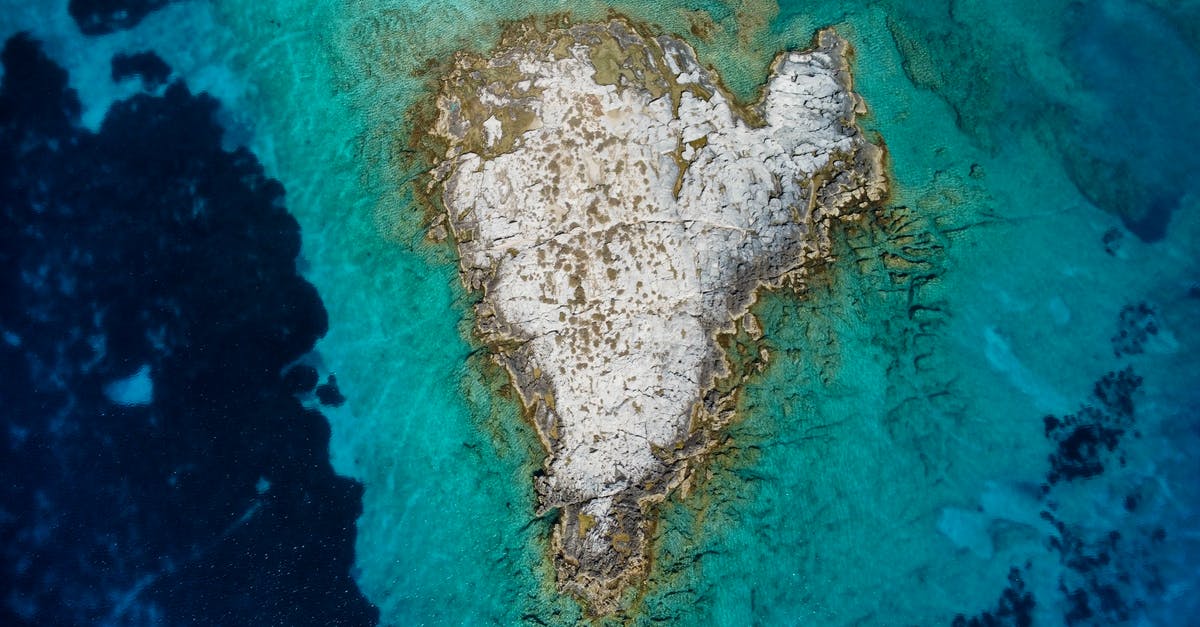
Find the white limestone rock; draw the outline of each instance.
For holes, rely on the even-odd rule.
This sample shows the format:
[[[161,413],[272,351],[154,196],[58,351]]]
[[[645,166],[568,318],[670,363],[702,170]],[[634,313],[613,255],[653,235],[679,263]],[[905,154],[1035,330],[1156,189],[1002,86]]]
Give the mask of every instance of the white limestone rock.
[[[685,43],[668,36],[650,37],[622,18],[543,32],[530,28],[509,36],[490,58],[461,54],[442,84],[433,136],[447,148],[433,171],[431,191],[440,192],[468,288],[485,292],[477,310],[477,330],[512,377],[548,453],[537,487],[541,511],[562,508],[554,542],[559,583],[602,613],[613,609],[622,587],[644,571],[651,506],[687,477],[689,459],[703,451],[730,411],[712,391],[716,380],[730,372],[716,336],[733,330],[761,287],[776,285],[828,256],[828,223],[882,201],[886,191],[879,148],[866,141],[854,122],[861,103],[851,90],[845,42],[830,30],[820,33],[813,51],[783,53],[774,63],[762,103],[739,108]]]

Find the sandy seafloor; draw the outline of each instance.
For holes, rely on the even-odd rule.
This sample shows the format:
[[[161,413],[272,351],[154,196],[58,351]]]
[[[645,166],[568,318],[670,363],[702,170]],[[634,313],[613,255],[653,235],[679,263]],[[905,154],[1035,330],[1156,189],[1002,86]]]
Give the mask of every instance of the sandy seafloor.
[[[403,150],[408,106],[426,96],[417,69],[458,49],[487,50],[503,20],[561,11],[592,19],[612,8],[687,37],[735,93],[751,97],[775,51],[805,45],[819,26],[832,25],[856,47],[855,84],[871,110],[863,123],[888,146],[895,188],[891,206],[872,227],[841,234],[838,258],[805,295],[769,294],[757,307],[771,351],[770,364],[742,395],[743,413],[695,493],[664,505],[650,583],[632,594],[613,624],[824,625],[1059,624],[1190,625],[1200,618],[1200,182],[1200,3],[1184,1],[850,2],[530,2],[309,0],[173,2],[106,34],[83,35],[62,1],[24,2],[0,1],[0,36],[27,31],[66,72],[83,105],[77,124],[95,131],[112,103],[138,93],[139,82],[111,80],[113,53],[153,50],[191,91],[214,95],[227,148],[246,146],[286,191],[283,203],[300,225],[299,272],[314,285],[328,315],[328,331],[300,361],[335,377],[346,403],[319,407],[330,424],[332,468],[362,485],[351,575],[384,624],[573,624],[582,610],[554,592],[545,548],[552,520],[535,518],[531,474],[540,462],[540,448],[496,370],[470,336],[470,295],[463,292],[449,247],[427,243],[406,186],[415,173]],[[37,572],[6,569],[5,615],[38,624],[38,603],[81,603],[67,592],[37,595]],[[155,612],[102,613],[114,624],[196,622],[173,614],[170,589],[139,595],[137,586],[119,602],[155,604]],[[246,597],[267,599],[279,586],[249,582]],[[5,504],[6,530],[26,520],[18,505]],[[21,554],[23,535],[5,535],[7,555]],[[709,22],[709,34],[698,38],[689,27]],[[217,622],[241,624],[236,612]]]

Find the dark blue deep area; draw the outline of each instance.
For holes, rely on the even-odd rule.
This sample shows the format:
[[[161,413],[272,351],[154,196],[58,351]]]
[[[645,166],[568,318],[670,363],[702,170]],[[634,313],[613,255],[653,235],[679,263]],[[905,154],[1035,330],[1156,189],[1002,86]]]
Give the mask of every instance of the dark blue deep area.
[[[219,103],[176,82],[159,97],[143,94],[112,106],[98,134],[79,128],[80,104],[63,71],[26,35],[6,42],[0,105],[0,398],[0,503],[0,625],[180,624],[326,625],[374,623],[378,612],[363,599],[350,576],[361,486],[334,474],[328,460],[329,424],[295,397],[317,383],[310,369],[281,377],[283,369],[309,351],[328,326],[325,310],[313,287],[296,273],[299,227],[283,206],[284,192],[247,150],[223,151],[221,130],[213,118]],[[119,404],[109,384],[142,371],[154,385],[147,403]],[[151,83],[170,74],[160,59],[124,59],[117,73],[152,74]]]
[[[1098,205],[1121,216],[1127,228],[1146,242],[1160,241],[1167,233],[1172,213],[1178,209],[1183,196],[1195,186],[1195,176],[1200,170],[1200,155],[1192,140],[1200,123],[1200,55],[1170,18],[1153,8],[1135,4],[1121,5],[1121,13],[1100,3],[1075,4],[1069,35],[1064,43],[1064,58],[1091,92],[1083,96],[1103,105],[1062,121],[1064,158],[1069,172],[1082,192]]]
[[[147,15],[171,2],[171,0],[69,0],[68,11],[82,32],[89,35],[105,34],[132,27],[142,21]]]

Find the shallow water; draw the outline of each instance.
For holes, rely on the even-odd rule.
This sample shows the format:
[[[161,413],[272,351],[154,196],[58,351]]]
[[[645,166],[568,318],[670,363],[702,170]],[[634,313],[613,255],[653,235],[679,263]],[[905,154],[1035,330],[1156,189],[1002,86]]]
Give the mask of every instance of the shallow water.
[[[1200,279],[1196,131],[1200,86],[1200,4],[1109,0],[1100,2],[616,3],[615,9],[687,37],[736,94],[751,98],[776,50],[804,46],[820,26],[833,25],[856,46],[855,84],[872,111],[865,122],[888,146],[896,193],[872,226],[843,234],[838,258],[805,294],[768,294],[756,308],[772,351],[768,365],[742,394],[743,416],[698,486],[664,505],[650,585],[631,594],[621,621],[634,624],[938,624],[993,615],[1004,624],[1189,624],[1197,609],[1200,442]],[[227,149],[243,144],[286,191],[283,203],[301,226],[298,267],[328,312],[328,332],[313,346],[286,355],[335,378],[346,403],[334,407],[301,397],[328,420],[331,468],[361,484],[361,516],[339,541],[354,544],[353,580],[385,624],[571,624],[582,615],[577,604],[554,593],[545,546],[552,520],[535,518],[530,476],[540,462],[539,444],[520,418],[502,377],[471,338],[470,306],[448,247],[428,244],[408,186],[416,167],[402,150],[411,106],[427,95],[418,68],[464,47],[483,51],[496,41],[499,21],[569,9],[582,19],[603,16],[604,3],[386,2],[288,0],[275,2],[175,2],[107,35],[82,35],[62,2],[31,6],[5,2],[1,35],[29,29],[81,96],[80,125],[96,131],[113,101],[131,97],[145,86],[109,77],[111,55],[152,48],[193,91],[214,94]],[[80,603],[77,591],[39,596],[37,561],[33,568],[8,570],[7,610],[13,618],[38,623],[40,603]],[[122,601],[149,610],[116,614],[120,622],[187,622],[182,610],[172,615],[173,587],[161,586]],[[25,555],[35,516],[6,501],[6,555]],[[244,593],[264,604],[280,597],[278,586],[249,584]],[[9,416],[10,448],[21,450],[16,435],[32,419]],[[100,385],[138,372],[139,362],[114,370]],[[135,584],[155,560],[121,571]],[[1076,418],[1096,428],[1048,428]],[[711,19],[707,41],[689,31]],[[1108,378],[1127,368],[1141,381]]]

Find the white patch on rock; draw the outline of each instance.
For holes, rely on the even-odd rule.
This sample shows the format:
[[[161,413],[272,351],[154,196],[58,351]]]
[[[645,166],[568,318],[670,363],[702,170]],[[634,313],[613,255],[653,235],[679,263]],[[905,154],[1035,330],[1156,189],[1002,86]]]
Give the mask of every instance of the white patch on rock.
[[[483,123],[487,139],[487,147],[493,147],[502,136],[503,132],[501,123],[494,115]]]

